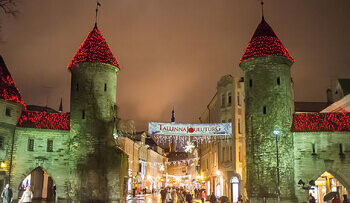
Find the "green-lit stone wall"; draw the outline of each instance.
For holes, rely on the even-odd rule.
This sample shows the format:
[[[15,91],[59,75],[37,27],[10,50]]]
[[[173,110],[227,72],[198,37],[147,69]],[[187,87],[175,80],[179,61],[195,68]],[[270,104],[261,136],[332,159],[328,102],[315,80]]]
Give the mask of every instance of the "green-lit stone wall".
[[[18,187],[23,179],[31,173],[35,168],[40,167],[48,173],[53,179],[57,187],[56,192],[59,199],[68,199],[68,180],[75,177],[70,176],[70,170],[69,163],[70,155],[68,145],[69,147],[69,131],[52,130],[29,128],[21,128],[17,127],[15,133],[12,170],[10,183],[14,192],[15,197],[17,197],[18,191]],[[52,152],[47,152],[47,140],[53,140],[53,148]],[[28,139],[34,139],[34,146],[33,151],[28,151]]]
[[[293,106],[292,89],[290,69],[291,63],[287,58],[278,56],[266,56],[257,58],[241,63],[240,65],[244,72],[245,88],[246,116],[246,132],[247,190],[248,196],[251,202],[277,202],[277,167],[276,144],[274,130],[279,130],[280,134],[278,138],[280,174],[281,202],[295,202],[294,185],[294,173],[293,138],[290,129],[292,118]]]
[[[303,180],[307,187],[310,180],[315,180],[326,171],[332,174],[349,191],[350,185],[350,132],[306,132],[298,133],[294,133],[295,174],[295,183],[298,183],[299,180]],[[301,185],[296,184],[295,187],[296,194],[298,198],[298,202],[305,202],[309,191],[301,189]],[[342,145],[343,153],[340,153],[340,144]]]

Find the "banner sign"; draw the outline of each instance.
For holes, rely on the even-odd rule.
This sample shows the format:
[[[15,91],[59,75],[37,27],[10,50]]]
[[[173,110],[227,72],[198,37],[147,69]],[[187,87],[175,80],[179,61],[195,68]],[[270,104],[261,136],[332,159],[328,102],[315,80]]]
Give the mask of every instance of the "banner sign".
[[[148,132],[149,134],[160,135],[170,135],[191,136],[200,136],[221,135],[231,135],[232,133],[232,124],[230,123],[219,123],[197,124],[192,124],[170,123],[165,123],[149,122],[149,127]]]

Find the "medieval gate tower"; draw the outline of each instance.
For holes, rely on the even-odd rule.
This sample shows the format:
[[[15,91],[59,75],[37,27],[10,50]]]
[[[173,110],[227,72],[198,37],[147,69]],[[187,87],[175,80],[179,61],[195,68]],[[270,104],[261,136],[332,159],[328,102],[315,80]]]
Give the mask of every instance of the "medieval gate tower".
[[[294,168],[293,137],[290,128],[292,122],[293,104],[293,92],[290,68],[294,61],[292,57],[263,17],[246,49],[244,54],[241,59],[240,66],[244,72],[245,86],[246,118],[247,184],[247,191],[250,202],[278,202],[278,196],[277,160],[276,139],[273,130],[277,130],[280,132],[278,136],[279,160],[280,194],[280,202],[296,202],[294,191]]]

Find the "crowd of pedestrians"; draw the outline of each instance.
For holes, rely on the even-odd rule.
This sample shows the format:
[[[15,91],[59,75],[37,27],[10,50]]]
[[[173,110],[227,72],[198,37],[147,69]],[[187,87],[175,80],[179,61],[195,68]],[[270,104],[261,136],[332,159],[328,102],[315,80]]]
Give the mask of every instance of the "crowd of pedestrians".
[[[219,201],[213,192],[211,195],[207,195],[205,190],[204,189],[200,189],[190,190],[183,188],[168,187],[166,188],[162,188],[160,192],[161,195],[161,199],[162,203],[193,203],[195,199],[199,199],[203,202],[201,203],[208,202],[212,203],[227,202],[221,200]]]

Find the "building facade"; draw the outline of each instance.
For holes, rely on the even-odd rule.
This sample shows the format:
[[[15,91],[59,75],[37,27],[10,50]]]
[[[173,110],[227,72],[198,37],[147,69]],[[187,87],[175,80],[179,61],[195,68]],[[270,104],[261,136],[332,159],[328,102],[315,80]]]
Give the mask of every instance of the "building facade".
[[[224,123],[228,122],[232,122],[233,135],[227,139],[219,139],[214,142],[205,143],[200,145],[201,170],[205,179],[205,188],[208,194],[214,193],[217,197],[226,196],[231,200],[238,201],[239,196],[243,196],[245,192],[244,190],[245,170],[245,138],[244,99],[244,82],[242,78],[235,78],[230,75],[225,75],[217,82],[217,91],[215,95],[207,106],[207,109],[204,111],[199,119],[201,123],[216,123],[220,122]]]

